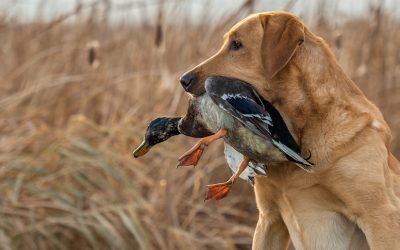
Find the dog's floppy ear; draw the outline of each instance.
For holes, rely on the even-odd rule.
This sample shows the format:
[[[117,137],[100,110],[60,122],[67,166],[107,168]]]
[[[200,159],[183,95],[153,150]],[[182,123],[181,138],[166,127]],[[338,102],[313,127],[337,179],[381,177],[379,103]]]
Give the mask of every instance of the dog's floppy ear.
[[[294,17],[288,14],[276,14],[274,15],[269,15],[261,16],[261,22],[264,29],[264,33],[262,42],[261,53],[264,68],[267,78],[271,79],[280,71],[285,67],[292,57],[299,45],[301,45],[305,39],[304,26],[301,22]]]

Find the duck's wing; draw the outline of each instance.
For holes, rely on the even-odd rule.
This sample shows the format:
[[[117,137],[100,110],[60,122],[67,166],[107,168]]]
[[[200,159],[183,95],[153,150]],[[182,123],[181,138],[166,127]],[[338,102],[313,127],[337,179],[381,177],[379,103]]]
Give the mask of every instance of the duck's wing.
[[[270,103],[266,100],[260,97],[264,107],[270,115],[273,122],[273,126],[270,129],[273,144],[283,152],[287,158],[291,160],[296,163],[300,167],[307,171],[312,171],[313,164],[307,160],[311,157],[311,153],[308,159],[304,159],[301,155],[299,146],[296,142],[291,134],[278,110]]]
[[[211,98],[219,107],[227,112],[246,126],[254,132],[262,137],[270,138],[270,129],[273,125],[271,116],[263,107],[258,104],[252,99],[247,96],[242,95],[238,93],[230,93],[224,94],[220,96],[212,92],[208,92]]]
[[[272,141],[273,144],[290,160],[296,163],[302,168],[309,172],[313,164],[304,159],[300,154],[300,149],[288,129],[283,119],[277,110],[267,101],[260,96],[249,84],[236,80],[230,84],[218,76],[217,80],[206,80],[206,92],[217,105],[222,109],[226,111],[252,131],[260,136]]]

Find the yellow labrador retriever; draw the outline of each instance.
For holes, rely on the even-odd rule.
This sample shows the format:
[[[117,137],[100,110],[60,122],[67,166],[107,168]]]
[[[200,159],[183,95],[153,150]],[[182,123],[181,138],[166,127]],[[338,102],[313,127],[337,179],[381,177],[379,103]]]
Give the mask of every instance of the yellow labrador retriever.
[[[307,173],[289,163],[269,167],[268,177],[257,177],[255,188],[256,198],[259,211],[259,219],[253,242],[253,249],[287,249],[291,241],[297,250],[306,249],[400,249],[400,165],[390,151],[391,134],[388,126],[378,108],[370,102],[338,64],[327,44],[319,37],[315,35],[293,14],[282,12],[268,12],[252,15],[235,25],[224,37],[224,44],[216,54],[182,76],[181,82],[186,91],[192,94],[194,99],[204,93],[204,81],[210,75],[219,75],[241,79],[251,84],[280,111],[301,148],[304,156],[312,152],[311,160],[315,165],[315,173]]]

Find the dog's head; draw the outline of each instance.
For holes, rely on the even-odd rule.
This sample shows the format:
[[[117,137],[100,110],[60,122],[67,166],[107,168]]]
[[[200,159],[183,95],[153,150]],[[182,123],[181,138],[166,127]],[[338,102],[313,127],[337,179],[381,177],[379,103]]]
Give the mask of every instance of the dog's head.
[[[233,26],[229,32],[224,35],[224,42],[220,50],[214,55],[183,75],[180,80],[183,87],[186,91],[195,96],[200,96],[205,92],[204,83],[207,77],[211,75],[220,75],[240,79],[257,86],[262,86],[269,80],[275,77],[289,62],[299,45],[301,45],[305,36],[303,23],[296,17],[291,14],[284,12],[269,12],[252,15]]]

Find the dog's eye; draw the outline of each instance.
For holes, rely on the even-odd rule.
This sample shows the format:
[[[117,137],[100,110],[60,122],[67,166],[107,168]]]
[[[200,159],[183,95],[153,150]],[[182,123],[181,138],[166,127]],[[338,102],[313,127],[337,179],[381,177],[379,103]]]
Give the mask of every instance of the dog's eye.
[[[230,45],[230,49],[233,50],[238,50],[242,47],[242,43],[241,42],[237,40],[233,40]]]

